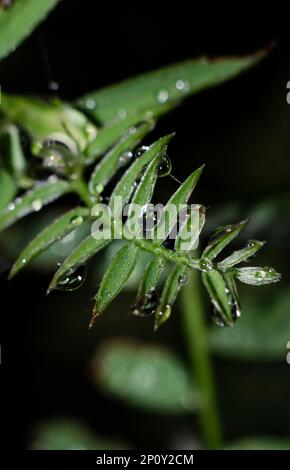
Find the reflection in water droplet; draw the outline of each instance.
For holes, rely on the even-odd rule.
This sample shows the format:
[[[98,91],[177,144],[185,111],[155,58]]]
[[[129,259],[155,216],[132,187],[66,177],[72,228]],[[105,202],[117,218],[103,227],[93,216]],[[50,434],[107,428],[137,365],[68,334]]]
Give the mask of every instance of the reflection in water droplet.
[[[159,103],[163,103],[167,102],[168,98],[169,98],[169,94],[167,90],[163,89],[158,92],[157,99]]]
[[[144,146],[139,147],[135,152],[134,157],[137,158],[141,157],[148,149],[150,147],[142,145]]]
[[[40,200],[42,199],[34,199],[31,203],[31,207],[33,211],[36,211],[34,212],[40,211],[43,205],[42,201]]]
[[[211,317],[212,315],[212,320],[215,325],[220,327],[224,327],[225,325],[225,324],[218,311],[214,308]]]
[[[149,292],[132,307],[132,314],[136,316],[139,316],[143,317],[151,315],[155,312],[157,304],[157,297],[155,289],[153,289]]]
[[[125,151],[119,158],[119,165],[122,166],[126,165],[131,161],[133,157],[133,153],[130,151]]]
[[[11,212],[12,211],[15,209],[15,203],[11,202],[12,203],[9,203],[7,207],[7,211]]]
[[[68,291],[72,291],[77,289],[82,286],[85,280],[86,274],[86,267],[85,265],[81,265],[75,270],[71,270],[65,275],[63,277],[58,283],[57,287],[55,287],[59,290]]]
[[[169,319],[171,315],[171,309],[172,309],[170,304],[168,304],[161,309],[163,310],[159,310],[157,314],[155,319],[155,323],[154,330],[157,331],[159,327]]]
[[[172,164],[171,161],[167,155],[163,156],[159,164],[157,172],[158,177],[163,177],[168,176],[171,172],[172,168]]]
[[[78,226],[82,224],[84,219],[83,218],[82,216],[78,215],[71,218],[73,219],[70,220],[70,224],[74,226]]]

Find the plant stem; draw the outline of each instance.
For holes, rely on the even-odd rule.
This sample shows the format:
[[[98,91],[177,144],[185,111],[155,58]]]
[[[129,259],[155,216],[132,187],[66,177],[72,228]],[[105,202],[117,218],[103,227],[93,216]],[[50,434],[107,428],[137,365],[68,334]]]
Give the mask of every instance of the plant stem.
[[[222,448],[222,431],[218,412],[215,387],[209,349],[208,338],[204,317],[204,312],[199,285],[199,278],[197,272],[192,271],[189,275],[189,281],[181,291],[181,302],[185,332],[187,339],[188,348],[192,363],[194,378],[197,383],[201,402],[201,406],[199,411],[202,431],[206,446],[210,449]]]
[[[82,178],[80,177],[75,181],[74,180],[73,185],[74,189],[82,200],[86,205],[89,209],[90,208],[92,207],[94,203],[91,197],[86,184]]]

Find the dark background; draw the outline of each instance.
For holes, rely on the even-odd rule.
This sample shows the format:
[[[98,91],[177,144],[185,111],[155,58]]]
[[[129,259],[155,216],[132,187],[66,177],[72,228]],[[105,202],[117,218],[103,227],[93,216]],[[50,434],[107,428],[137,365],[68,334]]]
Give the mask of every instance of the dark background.
[[[48,84],[51,80],[59,82],[59,95],[66,99],[73,99],[89,91],[135,74],[181,60],[205,54],[212,56],[246,54],[271,45],[273,49],[267,59],[257,67],[231,82],[193,97],[161,121],[151,138],[173,131],[178,132],[170,149],[174,175],[181,179],[201,163],[206,162],[206,169],[197,192],[198,201],[210,207],[217,220],[220,207],[239,207],[228,222],[234,222],[261,200],[289,197],[290,158],[289,107],[286,102],[286,83],[290,80],[289,35],[286,28],[288,15],[283,2],[258,3],[236,2],[230,6],[217,2],[205,2],[197,8],[197,2],[161,3],[136,2],[132,4],[126,3],[64,0],[49,17],[17,51],[0,64],[1,84],[3,90],[15,93],[49,93]],[[192,418],[161,417],[127,408],[97,392],[84,372],[95,349],[104,338],[128,336],[168,345],[187,360],[178,314],[174,316],[159,334],[153,336],[151,321],[133,321],[127,313],[132,294],[122,296],[120,303],[115,304],[100,321],[97,330],[88,333],[87,322],[95,287],[93,279],[89,277],[85,288],[73,294],[57,293],[46,298],[44,293],[51,274],[28,271],[8,284],[5,273],[1,274],[1,316],[2,372],[4,376],[2,407],[5,411],[5,433],[16,448],[29,445],[35,424],[51,416],[65,415],[80,418],[93,427],[99,435],[119,437],[139,448],[170,446],[174,435],[185,433],[192,427]],[[244,363],[216,360],[220,405],[227,438],[231,439],[247,433],[290,435],[289,370],[283,365]],[[269,240],[268,261],[285,274],[280,289],[288,289],[289,244],[287,218],[283,212],[279,221],[278,239],[272,226],[261,236]],[[241,392],[239,383],[246,377],[249,383],[256,380],[255,393]],[[161,189],[165,195],[176,187],[171,179]],[[254,294],[264,296],[265,289]]]

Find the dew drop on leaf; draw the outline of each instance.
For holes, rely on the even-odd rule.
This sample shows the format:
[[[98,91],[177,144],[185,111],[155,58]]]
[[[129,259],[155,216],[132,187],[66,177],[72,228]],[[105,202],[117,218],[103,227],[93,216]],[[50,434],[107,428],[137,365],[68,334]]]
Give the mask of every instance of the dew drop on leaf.
[[[190,86],[189,82],[188,81],[182,80],[181,79],[176,81],[175,86],[178,91],[182,91],[185,92],[189,90]]]
[[[65,275],[61,278],[56,287],[56,289],[66,291],[72,291],[77,289],[82,286],[85,280],[86,274],[86,266],[84,265],[80,265],[76,270],[72,270],[70,271]]]
[[[199,265],[201,270],[205,272],[211,270],[212,268],[212,263],[210,259],[206,258],[202,258],[200,261]]]
[[[148,149],[150,147],[142,145],[144,146],[139,147],[135,152],[134,157],[137,158],[141,157]]]
[[[157,305],[157,301],[158,301],[155,289],[152,289],[150,292],[146,293],[144,297],[139,300],[132,308],[132,314],[136,316],[140,316],[143,317],[151,315],[155,312]]]
[[[166,103],[169,97],[169,94],[167,90],[166,89],[162,89],[161,91],[160,89],[157,95],[157,99],[159,103]]]
[[[178,280],[179,285],[181,286],[185,285],[188,281],[188,276],[185,274],[184,274],[180,276]]]
[[[88,97],[85,102],[85,107],[89,110],[94,110],[96,106],[96,102],[94,98],[90,97]]]
[[[157,173],[158,177],[163,177],[168,176],[171,172],[172,168],[172,164],[171,161],[167,155],[163,156],[158,167]]]
[[[31,209],[36,212],[40,211],[43,205],[42,201],[40,200],[42,199],[34,199],[31,203]]]
[[[130,151],[125,151],[119,158],[119,164],[120,166],[124,166],[128,164],[132,159],[133,157],[133,153]]]
[[[70,224],[74,226],[79,226],[83,223],[83,219],[84,220],[82,216],[78,215],[71,218],[73,219],[70,220]]]
[[[95,187],[95,191],[99,194],[100,194],[102,193],[104,189],[104,185],[102,183],[98,183]]]

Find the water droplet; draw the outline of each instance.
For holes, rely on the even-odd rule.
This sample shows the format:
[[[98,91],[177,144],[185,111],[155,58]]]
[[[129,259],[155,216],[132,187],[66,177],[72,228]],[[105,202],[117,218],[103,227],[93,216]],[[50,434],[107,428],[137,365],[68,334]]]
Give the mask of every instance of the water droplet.
[[[94,98],[90,97],[87,97],[86,101],[85,102],[85,107],[89,110],[94,110],[96,106],[96,102]]]
[[[24,258],[23,259],[22,257],[21,262],[24,266],[27,262],[28,261]]]
[[[250,248],[254,248],[256,245],[258,243],[254,240],[250,240],[249,242],[248,240],[247,246]]]
[[[163,103],[167,102],[168,98],[169,98],[169,94],[167,90],[163,89],[159,91],[157,97],[158,102],[163,104]]]
[[[154,329],[155,331],[164,323],[168,320],[171,315],[171,306],[172,305],[168,304],[161,310],[159,310],[157,315],[156,316]]]
[[[187,81],[181,80],[177,80],[175,86],[178,91],[182,91],[185,92],[189,90],[190,86],[189,82]]]
[[[73,217],[72,218],[70,222],[71,225],[76,226],[80,226],[83,222],[84,220],[82,216],[78,215],[77,215]]]
[[[215,325],[221,327],[225,327],[225,323],[221,317],[218,311],[214,308],[212,314],[212,320]]]
[[[99,194],[100,194],[102,193],[104,189],[104,185],[102,183],[98,183],[95,187],[95,191]]]
[[[149,147],[144,145],[140,147],[135,151],[134,157],[135,155],[135,158],[139,158],[140,157],[147,151]]]
[[[72,291],[77,289],[82,286],[85,280],[86,274],[86,267],[85,265],[81,265],[75,270],[70,270],[59,282],[56,288],[59,290],[68,291]]]
[[[117,113],[119,118],[123,119],[124,118],[127,116],[127,110],[125,108],[121,108],[117,111],[119,112]]]
[[[40,200],[42,199],[34,199],[31,203],[31,207],[33,211],[37,212],[40,211],[43,205],[42,201]]]
[[[125,151],[119,158],[119,162],[120,166],[122,166],[126,165],[131,161],[133,157],[133,153],[130,151]]]
[[[178,280],[179,285],[181,286],[185,285],[188,281],[188,276],[185,274],[184,274],[180,276]]]
[[[7,211],[11,212],[12,211],[15,209],[15,203],[11,202],[12,203],[9,203],[7,207]]]
[[[201,270],[205,272],[211,270],[213,268],[211,259],[206,258],[202,258],[200,261],[199,265]]]
[[[172,164],[171,161],[167,155],[166,155],[164,156],[163,156],[159,164],[157,172],[158,176],[159,177],[163,177],[168,176],[171,172],[172,168]]]
[[[151,315],[155,312],[157,305],[157,297],[155,289],[153,289],[149,292],[132,307],[132,314],[136,316],[140,316],[143,317]]]
[[[54,92],[59,90],[59,83],[55,81],[49,81],[48,85],[48,89],[51,91],[55,91]]]

